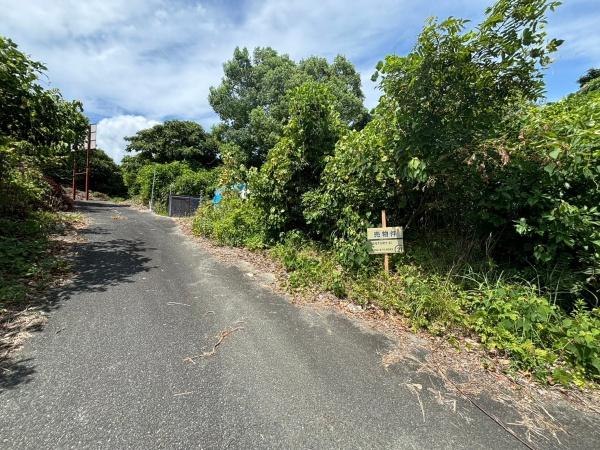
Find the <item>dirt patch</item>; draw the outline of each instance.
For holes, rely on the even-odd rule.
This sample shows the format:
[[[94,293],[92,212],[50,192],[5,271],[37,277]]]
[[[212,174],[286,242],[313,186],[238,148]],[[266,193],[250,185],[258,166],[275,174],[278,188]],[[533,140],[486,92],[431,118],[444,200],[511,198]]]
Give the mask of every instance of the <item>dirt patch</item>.
[[[426,332],[413,329],[405,318],[393,312],[386,312],[374,305],[363,307],[338,298],[330,293],[317,290],[291,291],[287,289],[288,275],[282,265],[270,258],[266,251],[250,251],[246,249],[219,246],[208,239],[193,235],[191,218],[176,218],[181,231],[192,238],[197,246],[226,264],[237,267],[250,278],[254,278],[270,289],[302,307],[333,310],[354,320],[357,325],[385,334],[396,343],[394,350],[381,355],[381,365],[390,371],[397,365],[408,364],[419,373],[442,381],[441,387],[432,382],[430,386],[411,384],[408,388],[421,400],[425,398],[432,400],[441,407],[449,408],[461,416],[461,411],[457,410],[457,399],[471,403],[526,446],[552,442],[560,445],[562,437],[570,433],[562,427],[557,411],[564,409],[582,414],[596,427],[600,425],[600,394],[598,390],[585,391],[557,386],[545,386],[537,383],[529,373],[508,374],[509,361],[496,354],[485,351],[477,341],[459,335],[451,338],[434,336]],[[490,408],[490,403],[499,407],[503,406],[517,414],[514,421],[503,423]],[[486,398],[487,402],[481,402],[480,398]]]

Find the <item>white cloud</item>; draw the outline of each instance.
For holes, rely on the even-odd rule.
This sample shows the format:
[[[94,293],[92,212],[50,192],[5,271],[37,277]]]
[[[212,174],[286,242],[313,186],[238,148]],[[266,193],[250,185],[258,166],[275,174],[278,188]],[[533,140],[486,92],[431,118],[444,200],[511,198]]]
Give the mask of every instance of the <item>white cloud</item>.
[[[375,62],[399,43],[410,46],[424,19],[438,9],[417,0],[354,1],[351,8],[346,1],[320,0],[305,0],[245,2],[227,7],[228,2],[214,2],[150,0],[90,0],[83,2],[76,0],[0,0],[0,8],[3,12],[0,33],[11,37],[34,58],[46,62],[50,79],[67,97],[83,99],[87,113],[95,117],[134,114],[157,118],[175,117],[197,120],[204,124],[214,122],[212,110],[207,100],[209,86],[218,84],[222,75],[222,63],[230,58],[235,47],[271,46],[298,59],[314,54],[330,57],[341,52],[357,63],[358,70],[371,73]],[[443,2],[438,12],[442,15],[480,13],[484,0],[455,0]]]
[[[97,125],[97,146],[102,149],[119,164],[125,153],[126,142],[124,141],[124,137],[134,135],[137,131],[151,127],[160,123],[155,120],[150,120],[142,116],[124,115],[120,115],[100,120]]]
[[[354,62],[362,76],[367,106],[373,107],[379,96],[369,79],[377,61],[389,53],[404,53],[412,47],[425,19],[430,15],[466,17],[478,21],[492,0],[440,0],[433,2],[418,0],[355,0],[351,2],[340,0],[265,0],[261,1],[133,0],[0,0],[0,34],[10,37],[35,59],[46,62],[51,83],[61,89],[67,98],[77,98],[83,101],[87,112],[93,119],[126,115],[157,119],[177,118],[197,120],[207,128],[216,119],[207,99],[209,87],[218,84],[222,75],[222,63],[230,58],[235,47],[271,46],[297,60],[315,54],[331,58],[340,52]],[[561,30],[568,39],[560,54],[566,61],[569,52],[575,58],[597,57],[598,37],[595,23],[600,22],[600,11],[594,7],[598,0],[571,0],[550,17],[550,31]]]

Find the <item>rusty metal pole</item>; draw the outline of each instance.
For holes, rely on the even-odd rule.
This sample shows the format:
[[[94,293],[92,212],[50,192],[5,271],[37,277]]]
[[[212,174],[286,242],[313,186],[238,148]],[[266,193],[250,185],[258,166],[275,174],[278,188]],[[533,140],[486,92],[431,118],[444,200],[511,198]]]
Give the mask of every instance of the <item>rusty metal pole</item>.
[[[89,187],[90,165],[90,161],[91,139],[91,124],[88,128],[88,139],[86,153],[86,159],[85,182],[85,199],[89,201]]]

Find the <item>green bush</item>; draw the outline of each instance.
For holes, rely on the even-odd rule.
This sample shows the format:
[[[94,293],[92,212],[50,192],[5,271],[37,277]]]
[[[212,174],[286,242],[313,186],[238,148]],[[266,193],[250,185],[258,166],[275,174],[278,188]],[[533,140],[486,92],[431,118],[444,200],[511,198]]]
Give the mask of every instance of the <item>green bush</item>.
[[[32,286],[40,287],[49,282],[51,277],[56,271],[64,268],[64,263],[58,259],[49,252],[50,246],[48,235],[54,230],[61,220],[56,213],[46,212],[30,212],[26,218],[17,220],[5,217],[0,217],[0,308],[23,302]]]
[[[30,210],[46,206],[44,201],[50,189],[37,165],[36,158],[26,155],[22,148],[31,146],[25,142],[16,142],[9,140],[2,142],[0,138],[0,215],[12,216],[16,215],[25,216]]]
[[[565,383],[573,380],[582,383],[584,377],[600,382],[600,309],[596,308],[589,311],[583,302],[578,302],[575,309],[570,316],[563,316],[554,328],[555,340],[553,347],[557,353],[576,369],[575,374],[571,374],[563,368],[554,368],[553,375],[557,382]]]
[[[195,171],[185,171],[175,179],[171,187],[173,195],[184,195],[199,196],[206,199],[212,197],[216,188],[218,187],[219,173],[218,169],[207,170],[209,169],[199,169]]]
[[[300,232],[287,232],[280,243],[276,244],[270,251],[271,255],[277,260],[281,262],[290,274],[288,282],[291,289],[316,288],[323,289],[332,293],[341,298],[346,297],[347,293],[347,288],[343,269],[338,263],[333,253],[325,251],[317,246],[317,244],[308,240]]]
[[[139,193],[140,199],[143,203],[148,204],[152,197],[153,183],[154,185],[154,202],[158,204],[166,205],[168,200],[169,190],[177,178],[186,172],[192,170],[184,163],[178,161],[166,164],[150,164],[143,166],[139,171],[135,182],[139,185]]]
[[[503,195],[509,194],[512,199],[521,201],[521,216],[515,218],[516,230],[530,240],[534,258],[539,264],[554,265],[559,261],[568,266],[571,271],[579,274],[579,284],[564,287],[579,296],[588,292],[597,292],[600,288],[600,176],[600,134],[598,130],[600,122],[600,91],[583,94],[574,94],[559,102],[542,107],[531,108],[522,120],[523,124],[516,139],[506,145],[515,161],[509,175],[520,181],[520,186],[504,184]],[[522,195],[512,195],[512,190],[519,190]]]
[[[273,236],[277,233],[305,227],[301,201],[303,194],[318,187],[327,156],[331,154],[337,140],[344,132],[344,127],[335,108],[335,99],[325,85],[315,82],[306,82],[290,93],[290,122],[284,127],[282,139],[269,151],[266,162],[258,172],[253,172],[250,177],[250,189],[253,197],[265,213]]]
[[[220,244],[256,249],[265,248],[267,244],[267,236],[263,212],[250,201],[241,199],[236,193],[230,192],[224,194],[222,200],[217,205],[209,201],[202,204],[194,217],[193,230],[196,234],[214,239]]]
[[[219,169],[208,170],[204,169],[193,170],[185,163],[177,161],[165,164],[151,164],[143,165],[138,169],[134,184],[129,184],[130,193],[137,192],[138,198],[147,205],[152,195],[152,186],[154,180],[154,201],[156,210],[162,213],[166,212],[169,194],[199,196],[207,198],[212,196],[217,185],[219,176]]]
[[[510,356],[515,367],[532,371],[540,379],[546,381],[551,377],[555,382],[584,384],[585,379],[600,380],[600,318],[598,309],[590,310],[585,307],[583,302],[579,302],[573,312],[569,315],[547,298],[541,295],[536,287],[519,280],[511,282],[498,275],[493,281],[491,277],[471,274],[468,278],[472,287],[462,295],[464,309],[469,315],[465,323],[468,328],[476,332],[487,349],[503,351]]]

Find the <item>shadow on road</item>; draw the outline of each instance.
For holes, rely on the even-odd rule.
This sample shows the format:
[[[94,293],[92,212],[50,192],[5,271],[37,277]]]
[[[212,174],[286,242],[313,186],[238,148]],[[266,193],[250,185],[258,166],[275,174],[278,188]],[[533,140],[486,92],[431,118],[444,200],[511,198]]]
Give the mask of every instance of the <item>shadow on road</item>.
[[[63,288],[55,300],[61,301],[70,297],[77,292],[93,291],[97,292],[106,290],[110,287],[122,283],[133,282],[132,276],[141,272],[146,272],[152,268],[148,265],[151,259],[143,254],[152,248],[146,247],[144,241],[137,239],[113,239],[104,241],[83,243],[77,246],[78,255],[73,261],[75,276],[72,282]],[[97,234],[92,230],[86,234],[91,235]]]
[[[72,265],[73,278],[66,284],[50,290],[41,302],[44,311],[49,312],[58,308],[76,294],[86,292],[103,292],[115,285],[134,282],[134,275],[154,269],[150,264],[151,258],[144,254],[155,249],[147,246],[143,240],[137,238],[127,239],[105,239],[112,234],[112,230],[93,224],[88,228],[83,230],[79,230],[78,234],[85,236],[87,242],[76,242],[68,244],[71,256],[69,259]],[[0,365],[0,392],[30,381],[35,372],[35,366],[32,358],[24,358],[2,361]],[[92,216],[111,214],[107,209],[120,208],[125,206],[104,202],[90,202],[82,203],[78,202],[78,211],[88,213]]]

